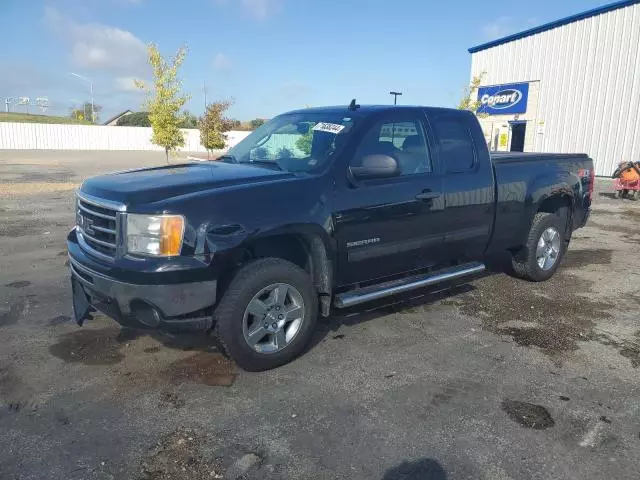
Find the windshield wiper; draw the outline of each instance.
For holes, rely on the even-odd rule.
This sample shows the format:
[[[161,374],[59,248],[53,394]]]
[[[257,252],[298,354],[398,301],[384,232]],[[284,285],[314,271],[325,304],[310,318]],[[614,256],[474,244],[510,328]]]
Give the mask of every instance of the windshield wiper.
[[[269,168],[274,168],[278,170],[283,171],[282,167],[275,161],[263,160],[253,160],[248,163],[249,165],[253,164],[256,165],[265,166]]]

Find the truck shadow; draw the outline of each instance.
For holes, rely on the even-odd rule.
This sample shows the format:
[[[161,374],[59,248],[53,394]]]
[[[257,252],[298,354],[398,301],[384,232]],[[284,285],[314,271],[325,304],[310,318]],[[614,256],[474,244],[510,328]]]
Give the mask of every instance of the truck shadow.
[[[414,461],[405,461],[398,465],[386,471],[381,480],[445,480],[448,478],[446,472],[438,461],[430,458],[424,458]]]
[[[474,291],[478,288],[469,282],[495,275],[505,275],[513,276],[513,271],[511,265],[511,254],[497,254],[485,260],[486,270],[482,273],[457,280],[415,290],[350,308],[339,310],[334,309],[329,317],[324,319],[320,318],[313,338],[305,352],[312,350],[328,336],[335,334],[332,338],[341,339],[344,335],[336,334],[341,326],[352,326],[391,314],[408,314],[421,312],[427,307],[440,303],[445,305],[453,302],[455,297]]]

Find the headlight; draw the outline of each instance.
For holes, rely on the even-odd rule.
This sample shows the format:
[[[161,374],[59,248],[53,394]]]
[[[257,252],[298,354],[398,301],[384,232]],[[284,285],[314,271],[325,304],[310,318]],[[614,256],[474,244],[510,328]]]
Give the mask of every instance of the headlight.
[[[176,256],[180,254],[184,230],[185,222],[184,217],[180,215],[153,215],[127,214],[127,250],[129,253],[158,256]]]

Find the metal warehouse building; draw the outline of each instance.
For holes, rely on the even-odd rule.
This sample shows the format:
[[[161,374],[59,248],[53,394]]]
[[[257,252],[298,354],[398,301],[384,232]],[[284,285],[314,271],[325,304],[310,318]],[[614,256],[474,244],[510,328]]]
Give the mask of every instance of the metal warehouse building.
[[[578,152],[589,154],[594,160],[597,175],[609,176],[620,161],[640,161],[640,0],[627,0],[604,6],[469,49],[472,56],[471,78],[483,74],[477,98],[483,102],[479,111],[488,115],[480,119],[488,144],[492,150],[507,151]]]

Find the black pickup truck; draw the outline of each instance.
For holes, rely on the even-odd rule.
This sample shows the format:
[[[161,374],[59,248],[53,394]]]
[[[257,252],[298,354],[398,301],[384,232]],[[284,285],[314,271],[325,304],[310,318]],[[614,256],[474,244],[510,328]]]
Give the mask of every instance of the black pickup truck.
[[[574,230],[587,223],[594,184],[593,161],[584,154],[489,154],[478,120],[470,112],[427,107],[361,106],[352,103],[349,107],[312,108],[279,115],[253,132],[217,161],[151,168],[104,175],[86,180],[77,193],[77,225],[67,236],[76,320],[81,324],[95,308],[129,327],[196,329],[217,334],[230,356],[244,369],[258,371],[282,365],[301,353],[312,337],[317,316],[386,296],[482,272],[488,254],[509,251],[516,276],[532,281],[543,281],[554,275]]]

